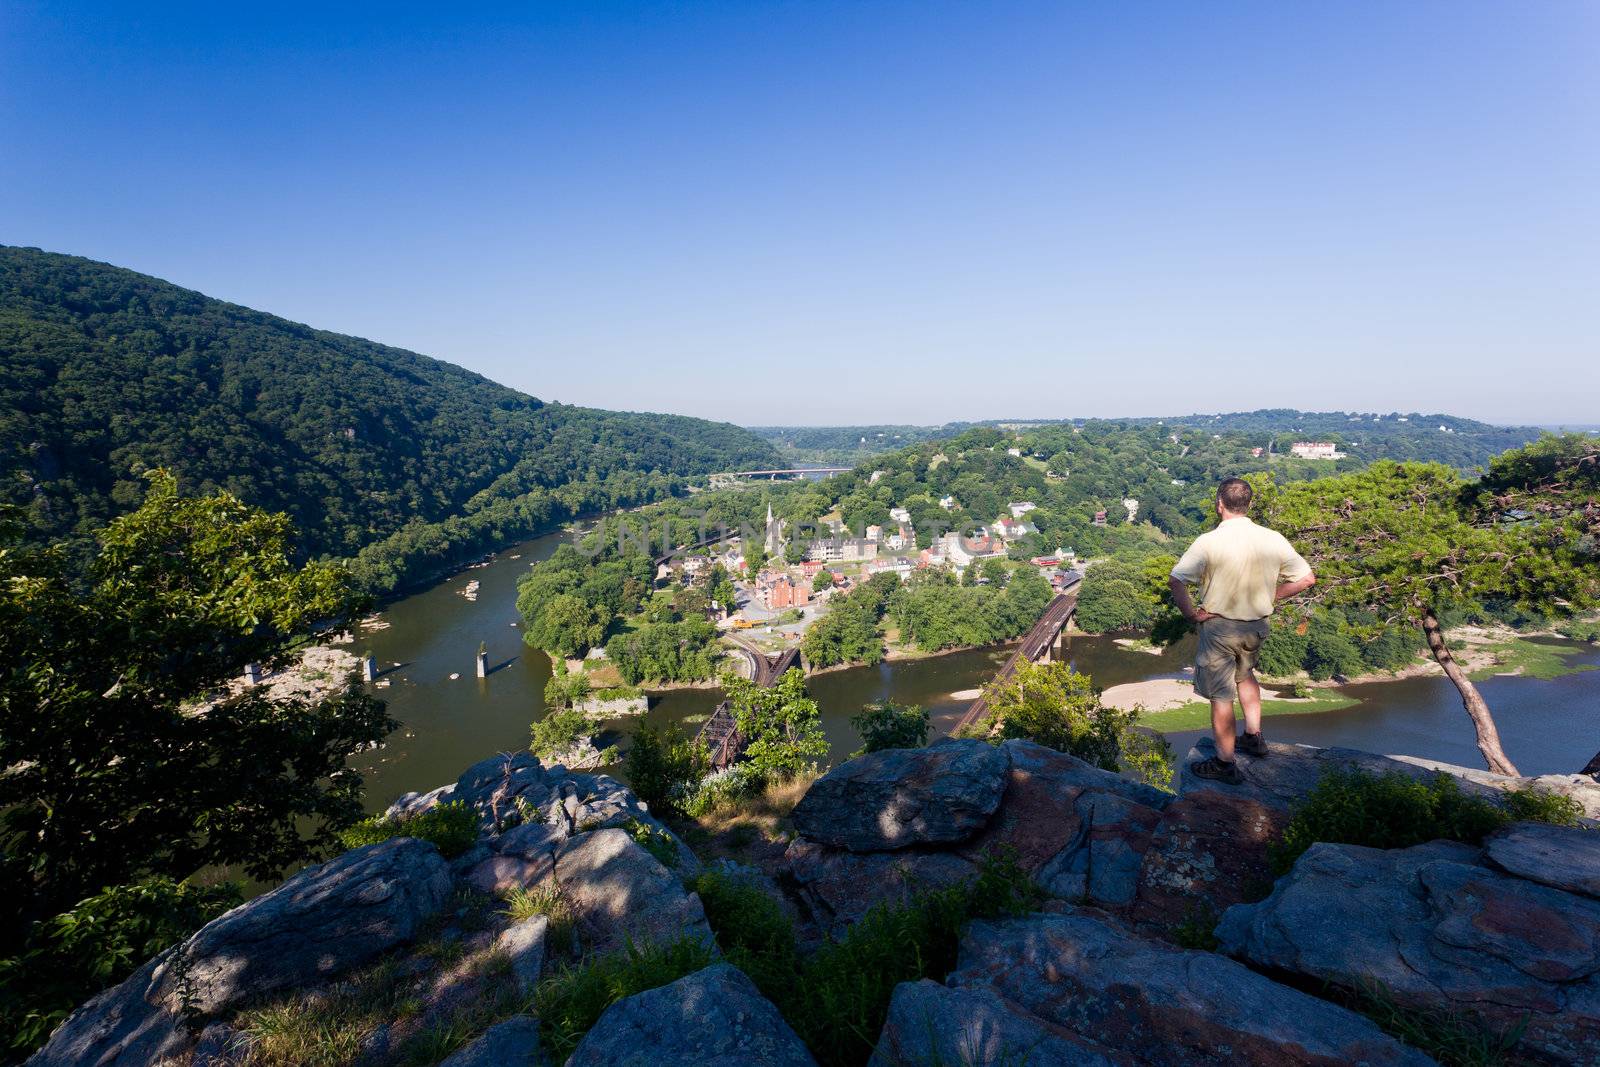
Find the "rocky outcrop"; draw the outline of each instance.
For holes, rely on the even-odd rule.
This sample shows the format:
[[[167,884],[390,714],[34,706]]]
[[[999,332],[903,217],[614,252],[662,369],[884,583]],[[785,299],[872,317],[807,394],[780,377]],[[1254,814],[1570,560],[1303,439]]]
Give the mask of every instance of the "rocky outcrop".
[[[1242,785],[1230,785],[1197,777],[1188,768],[1194,761],[1215,754],[1212,741],[1205,737],[1192,749],[1179,772],[1178,793],[1183,796],[1208,791],[1234,797],[1247,797],[1267,806],[1287,810],[1306,798],[1328,767],[1358,770],[1377,775],[1396,773],[1427,780],[1442,772],[1456,779],[1465,791],[1491,796],[1511,790],[1535,789],[1566,796],[1576,801],[1589,819],[1600,819],[1600,782],[1586,775],[1548,775],[1533,777],[1510,777],[1472,768],[1400,755],[1381,755],[1345,748],[1269,743],[1269,757],[1257,759],[1238,752],[1238,764],[1246,780]]]
[[[623,948],[629,941],[638,944],[691,937],[714,947],[715,942],[698,896],[686,890],[683,883],[621,829],[603,829],[581,835],[564,843],[555,856],[554,878],[560,890],[584,926],[590,941],[599,951]]]
[[[1230,905],[1264,897],[1273,883],[1268,853],[1288,822],[1287,812],[1247,796],[1230,796],[1207,790],[1183,796],[1165,809],[1140,860],[1132,914],[1138,922],[1168,927],[1193,922],[1211,923]]]
[[[928,1064],[1025,1064],[1029,1067],[1135,1067],[1140,1061],[1130,1055],[1112,1050],[1029,1013],[985,986],[953,988],[930,980],[901,983],[894,991],[885,1023],[869,1067],[911,1067]]]
[[[668,984],[621,1000],[609,1007],[567,1060],[567,1067],[746,1067],[755,1063],[768,1067],[815,1067],[815,1060],[773,1005],[762,996],[747,976],[730,965],[720,963]]]
[[[879,904],[907,904],[916,894],[969,882],[978,874],[978,867],[955,853],[917,849],[872,853],[855,853],[841,849],[830,849],[799,838],[791,843],[784,855],[786,881],[798,899],[803,916],[823,935],[837,937]]]
[[[1478,849],[1447,842],[1391,851],[1321,843],[1313,845],[1263,902],[1230,908],[1217,929],[1220,949],[1256,966],[1357,990],[1374,990],[1406,1007],[1478,1017],[1489,1030],[1509,1033],[1523,1026],[1521,1045],[1528,1052],[1557,1063],[1600,1063],[1600,901],[1490,869]],[[1551,840],[1548,831],[1514,827],[1499,839],[1501,855],[1521,866],[1529,840]]]
[[[1566,891],[1600,899],[1600,833],[1533,823],[1519,823],[1495,833],[1485,843],[1486,858],[1493,865],[1511,874]]]
[[[963,938],[958,965],[946,982],[951,989],[987,991],[991,999],[945,1002],[952,1013],[941,1027],[960,1031],[982,1023],[968,1011],[974,1007],[1013,1030],[1030,1026],[1039,1039],[1065,1031],[1103,1061],[1181,1066],[1206,1064],[1297,1065],[1426,1065],[1432,1060],[1392,1039],[1363,1016],[1278,983],[1214,953],[1182,950],[1134,935],[1087,909],[1067,909],[1067,913],[971,924]]]
[[[182,943],[148,963],[126,981],[90,1001],[63,1024],[30,1063],[39,1066],[62,1064],[147,1064],[185,1051],[194,1043],[189,1029],[193,1019],[216,1016],[248,999],[326,981],[408,941],[446,903],[452,887],[446,864],[433,846],[407,837],[360,848],[297,874],[275,890],[223,915]]]
[[[542,1067],[548,1062],[541,1052],[538,1018],[531,1015],[517,1015],[491,1027],[476,1039],[443,1061],[438,1067]]]
[[[817,843],[856,852],[888,851],[921,844],[945,844],[965,841],[985,826],[1001,802],[1008,764],[1007,755],[981,740],[947,741],[924,749],[885,750],[848,761],[818,779],[793,811],[793,822],[801,834]]]

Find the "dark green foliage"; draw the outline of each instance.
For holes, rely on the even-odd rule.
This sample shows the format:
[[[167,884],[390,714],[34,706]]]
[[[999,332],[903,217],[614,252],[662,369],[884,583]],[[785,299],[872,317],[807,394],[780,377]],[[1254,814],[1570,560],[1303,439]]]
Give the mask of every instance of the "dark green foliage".
[[[453,858],[467,851],[476,843],[480,830],[478,815],[464,801],[451,801],[436,805],[417,815],[400,818],[372,816],[341,832],[340,839],[344,847],[352,849],[402,836],[416,838],[433,844],[445,858]]]
[[[881,624],[888,604],[900,584],[898,576],[890,572],[874,576],[847,594],[832,601],[829,612],[808,629],[802,643],[802,649],[809,665],[816,668],[846,663],[876,664],[884,657]],[[828,571],[820,571],[817,577],[819,582]]]
[[[1090,566],[1078,591],[1077,624],[1087,632],[1096,633],[1146,629],[1153,623],[1158,605],[1157,596],[1146,576],[1146,568],[1137,562],[1113,557]]]
[[[867,704],[859,714],[851,718],[851,723],[863,741],[862,751],[868,753],[888,749],[919,748],[925,745],[930,728],[930,715],[926,710],[917,705],[905,706],[888,701]]]
[[[581,711],[573,709],[549,711],[543,718],[533,723],[530,729],[530,742],[529,749],[533,754],[542,758],[554,757],[566,752],[591,732],[592,727],[586,715]]]
[[[70,574],[62,548],[37,550],[17,541],[14,523],[0,528],[0,725],[0,926],[0,958],[40,943],[44,924],[84,899],[157,876],[180,878],[209,865],[235,864],[262,880],[325,851],[361,812],[361,779],[346,766],[349,755],[384,738],[396,725],[353,679],[323,700],[272,701],[257,689],[226,696],[243,663],[284,663],[314,620],[343,617],[360,605],[339,568],[318,564],[297,569],[291,562],[292,528],[283,516],[264,513],[227,496],[180,498],[171,478],[156,472],[145,503],[99,534],[100,547],[79,575]],[[191,702],[220,697],[202,712]]]
[[[905,905],[878,904],[837,941],[826,944],[809,958],[801,959],[796,952],[792,927],[779,905],[758,886],[712,870],[695,883],[720,946],[778,1008],[818,1060],[827,1067],[865,1064],[877,1040],[894,987],[904,980],[942,979],[954,967],[961,930],[969,919],[1026,914],[1043,899],[1010,850],[1003,850],[985,857],[978,876],[971,884],[920,893]]]
[[[1285,874],[1314,842],[1344,843],[1387,849],[1408,847],[1440,838],[1478,844],[1491,832],[1515,821],[1534,821],[1576,826],[1582,810],[1568,797],[1532,790],[1507,792],[1495,799],[1464,791],[1454,777],[1441,773],[1423,781],[1398,772],[1381,775],[1335,768],[1326,772],[1293,815],[1281,839],[1270,852],[1275,873]]]
[[[775,686],[764,687],[733,675],[724,676],[723,685],[740,733],[746,741],[744,760],[753,775],[766,780],[783,779],[811,770],[829,751],[816,702],[806,695],[803,673],[797,668],[790,668]]]
[[[0,499],[24,506],[30,540],[67,537],[86,550],[91,530],[139,503],[141,470],[165,466],[201,493],[226,490],[250,503],[292,516],[312,556],[360,556],[359,575],[369,589],[386,591],[584,512],[645,502],[678,491],[683,476],[776,463],[775,449],[738,427],[679,417],[605,412],[542,402],[450,364],[356,338],[319,331],[105,264],[23,248],[0,249]]]
[[[626,777],[637,796],[648,805],[652,812],[685,815],[684,806],[694,786],[708,771],[708,763],[703,749],[688,738],[678,723],[672,723],[661,729],[642,724],[632,732],[626,759]]]
[[[957,646],[989,644],[1021,636],[1035,623],[1052,596],[1048,583],[1031,568],[1015,572],[1004,585],[961,585],[945,570],[930,570],[916,574],[890,601],[890,613],[903,639],[928,652]]]
[[[25,1050],[40,1044],[61,1020],[91,991],[119,981],[143,963],[242,900],[236,885],[196,886],[159,875],[138,883],[108,888],[38,926],[26,948],[16,956],[0,960],[0,1037],[14,1050]]]
[[[564,967],[541,981],[534,996],[534,1011],[540,1021],[544,1049],[552,1062],[563,1063],[608,1006],[624,998],[668,984],[715,963],[711,949],[696,938],[687,938],[665,945],[628,945],[625,951],[588,958],[582,965]]]
[[[606,654],[629,684],[652,682],[680,682],[704,680],[715,676],[718,656],[716,645],[717,631],[712,624],[703,619],[689,619],[682,622],[647,625],[611,638],[606,645]]]

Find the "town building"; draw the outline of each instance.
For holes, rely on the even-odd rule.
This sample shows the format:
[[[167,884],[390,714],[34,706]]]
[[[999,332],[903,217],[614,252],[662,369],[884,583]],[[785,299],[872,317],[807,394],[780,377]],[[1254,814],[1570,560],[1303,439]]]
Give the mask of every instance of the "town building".
[[[757,578],[756,593],[758,601],[770,611],[776,611],[805,606],[810,603],[810,587],[806,583],[793,581],[787,573],[770,574],[765,572]]]
[[[890,509],[889,514],[891,519],[899,523],[911,523],[911,517],[909,511],[903,507],[895,507]]]
[[[1014,502],[1007,505],[1009,511],[1013,518],[1020,519],[1029,512],[1038,509],[1034,502],[1026,501],[1021,502]]]
[[[1298,441],[1291,445],[1291,454],[1299,458],[1312,459],[1326,459],[1331,460],[1343,458],[1345,454],[1338,451],[1334,443],[1330,442],[1312,442]]]
[[[947,495],[940,498],[938,502],[939,506],[945,510],[953,510],[957,507],[957,503],[953,495]]]

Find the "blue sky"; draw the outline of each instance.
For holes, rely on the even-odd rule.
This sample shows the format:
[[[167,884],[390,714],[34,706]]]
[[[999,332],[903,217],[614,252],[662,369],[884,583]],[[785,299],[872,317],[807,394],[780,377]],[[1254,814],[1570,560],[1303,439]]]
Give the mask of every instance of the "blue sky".
[[[1260,407],[1441,410],[1499,421],[1596,422],[1600,414],[1600,3],[1427,3],[707,3],[364,6],[0,4],[0,241],[91,256],[314,325],[444,357],[546,399],[764,423],[937,422],[959,418],[1182,413]]]

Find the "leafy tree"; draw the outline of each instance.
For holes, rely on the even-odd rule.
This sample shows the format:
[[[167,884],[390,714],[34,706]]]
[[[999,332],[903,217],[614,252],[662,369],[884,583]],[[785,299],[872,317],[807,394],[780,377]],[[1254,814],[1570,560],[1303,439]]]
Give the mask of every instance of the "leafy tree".
[[[820,592],[831,588],[834,583],[834,577],[832,572],[826,569],[819,569],[814,577],[812,586],[813,592]]]
[[[1420,628],[1429,651],[1458,690],[1476,732],[1478,746],[1490,771],[1514,775],[1517,769],[1503,751],[1489,706],[1448,649],[1440,614],[1481,608],[1489,598],[1532,607],[1572,610],[1594,603],[1599,572],[1592,549],[1585,546],[1566,516],[1545,521],[1507,522],[1494,511],[1473,506],[1474,490],[1443,465],[1383,462],[1358,473],[1279,487],[1270,477],[1256,477],[1261,520],[1286,534],[1317,571],[1319,581],[1308,600],[1323,605],[1358,609],[1379,620],[1374,629],[1406,623]]]
[[[1088,568],[1078,592],[1077,622],[1086,632],[1097,633],[1148,628],[1154,620],[1159,600],[1146,580],[1142,564],[1128,560],[1113,558],[1098,562]]]
[[[717,631],[703,618],[676,623],[656,623],[614,636],[606,645],[607,655],[630,686],[654,681],[678,682],[702,680],[715,675]]]
[[[828,754],[828,744],[816,702],[805,694],[803,673],[797,668],[790,668],[775,686],[763,687],[732,674],[723,676],[723,685],[739,732],[747,741],[745,758],[761,776],[783,778],[807,771]]]
[[[692,788],[707,772],[709,765],[704,749],[685,735],[680,725],[673,723],[660,730],[643,724],[632,733],[626,759],[627,779],[634,791],[653,811],[685,815],[684,804]]]
[[[328,564],[292,565],[291,522],[222,494],[182,498],[171,475],[154,472],[143,505],[108,526],[80,581],[69,576],[62,547],[35,549],[22,542],[13,520],[0,529],[0,731],[0,909],[0,957],[40,943],[45,922],[95,894],[155,877],[182,878],[207,865],[236,865],[263,880],[335,844],[337,831],[361,815],[361,779],[345,764],[349,755],[384,738],[397,725],[354,679],[323,701],[271,701],[258,689],[225,695],[246,662],[285,663],[314,621],[344,617],[361,605],[342,569]]]
[[[582,711],[569,708],[549,710],[544,717],[531,723],[529,751],[543,759],[558,757],[571,749],[591,733],[591,725],[588,718]]]
[[[564,661],[557,660],[557,667],[552,673],[543,690],[543,698],[546,708],[551,711],[567,710],[580,704],[590,695],[591,687],[587,676],[581,671],[568,670]]]
[[[930,726],[930,713],[916,705],[902,705],[889,701],[869,703],[850,722],[864,742],[862,752],[869,753],[887,749],[921,748],[926,744]]]
[[[1090,677],[1073,671],[1069,665],[1061,663],[1035,664],[1022,664],[1009,679],[995,679],[984,688],[984,699],[989,710],[989,728],[999,739],[1022,738],[1078,757],[1109,771],[1120,769],[1121,735],[1132,726],[1133,714],[1104,707]]]

